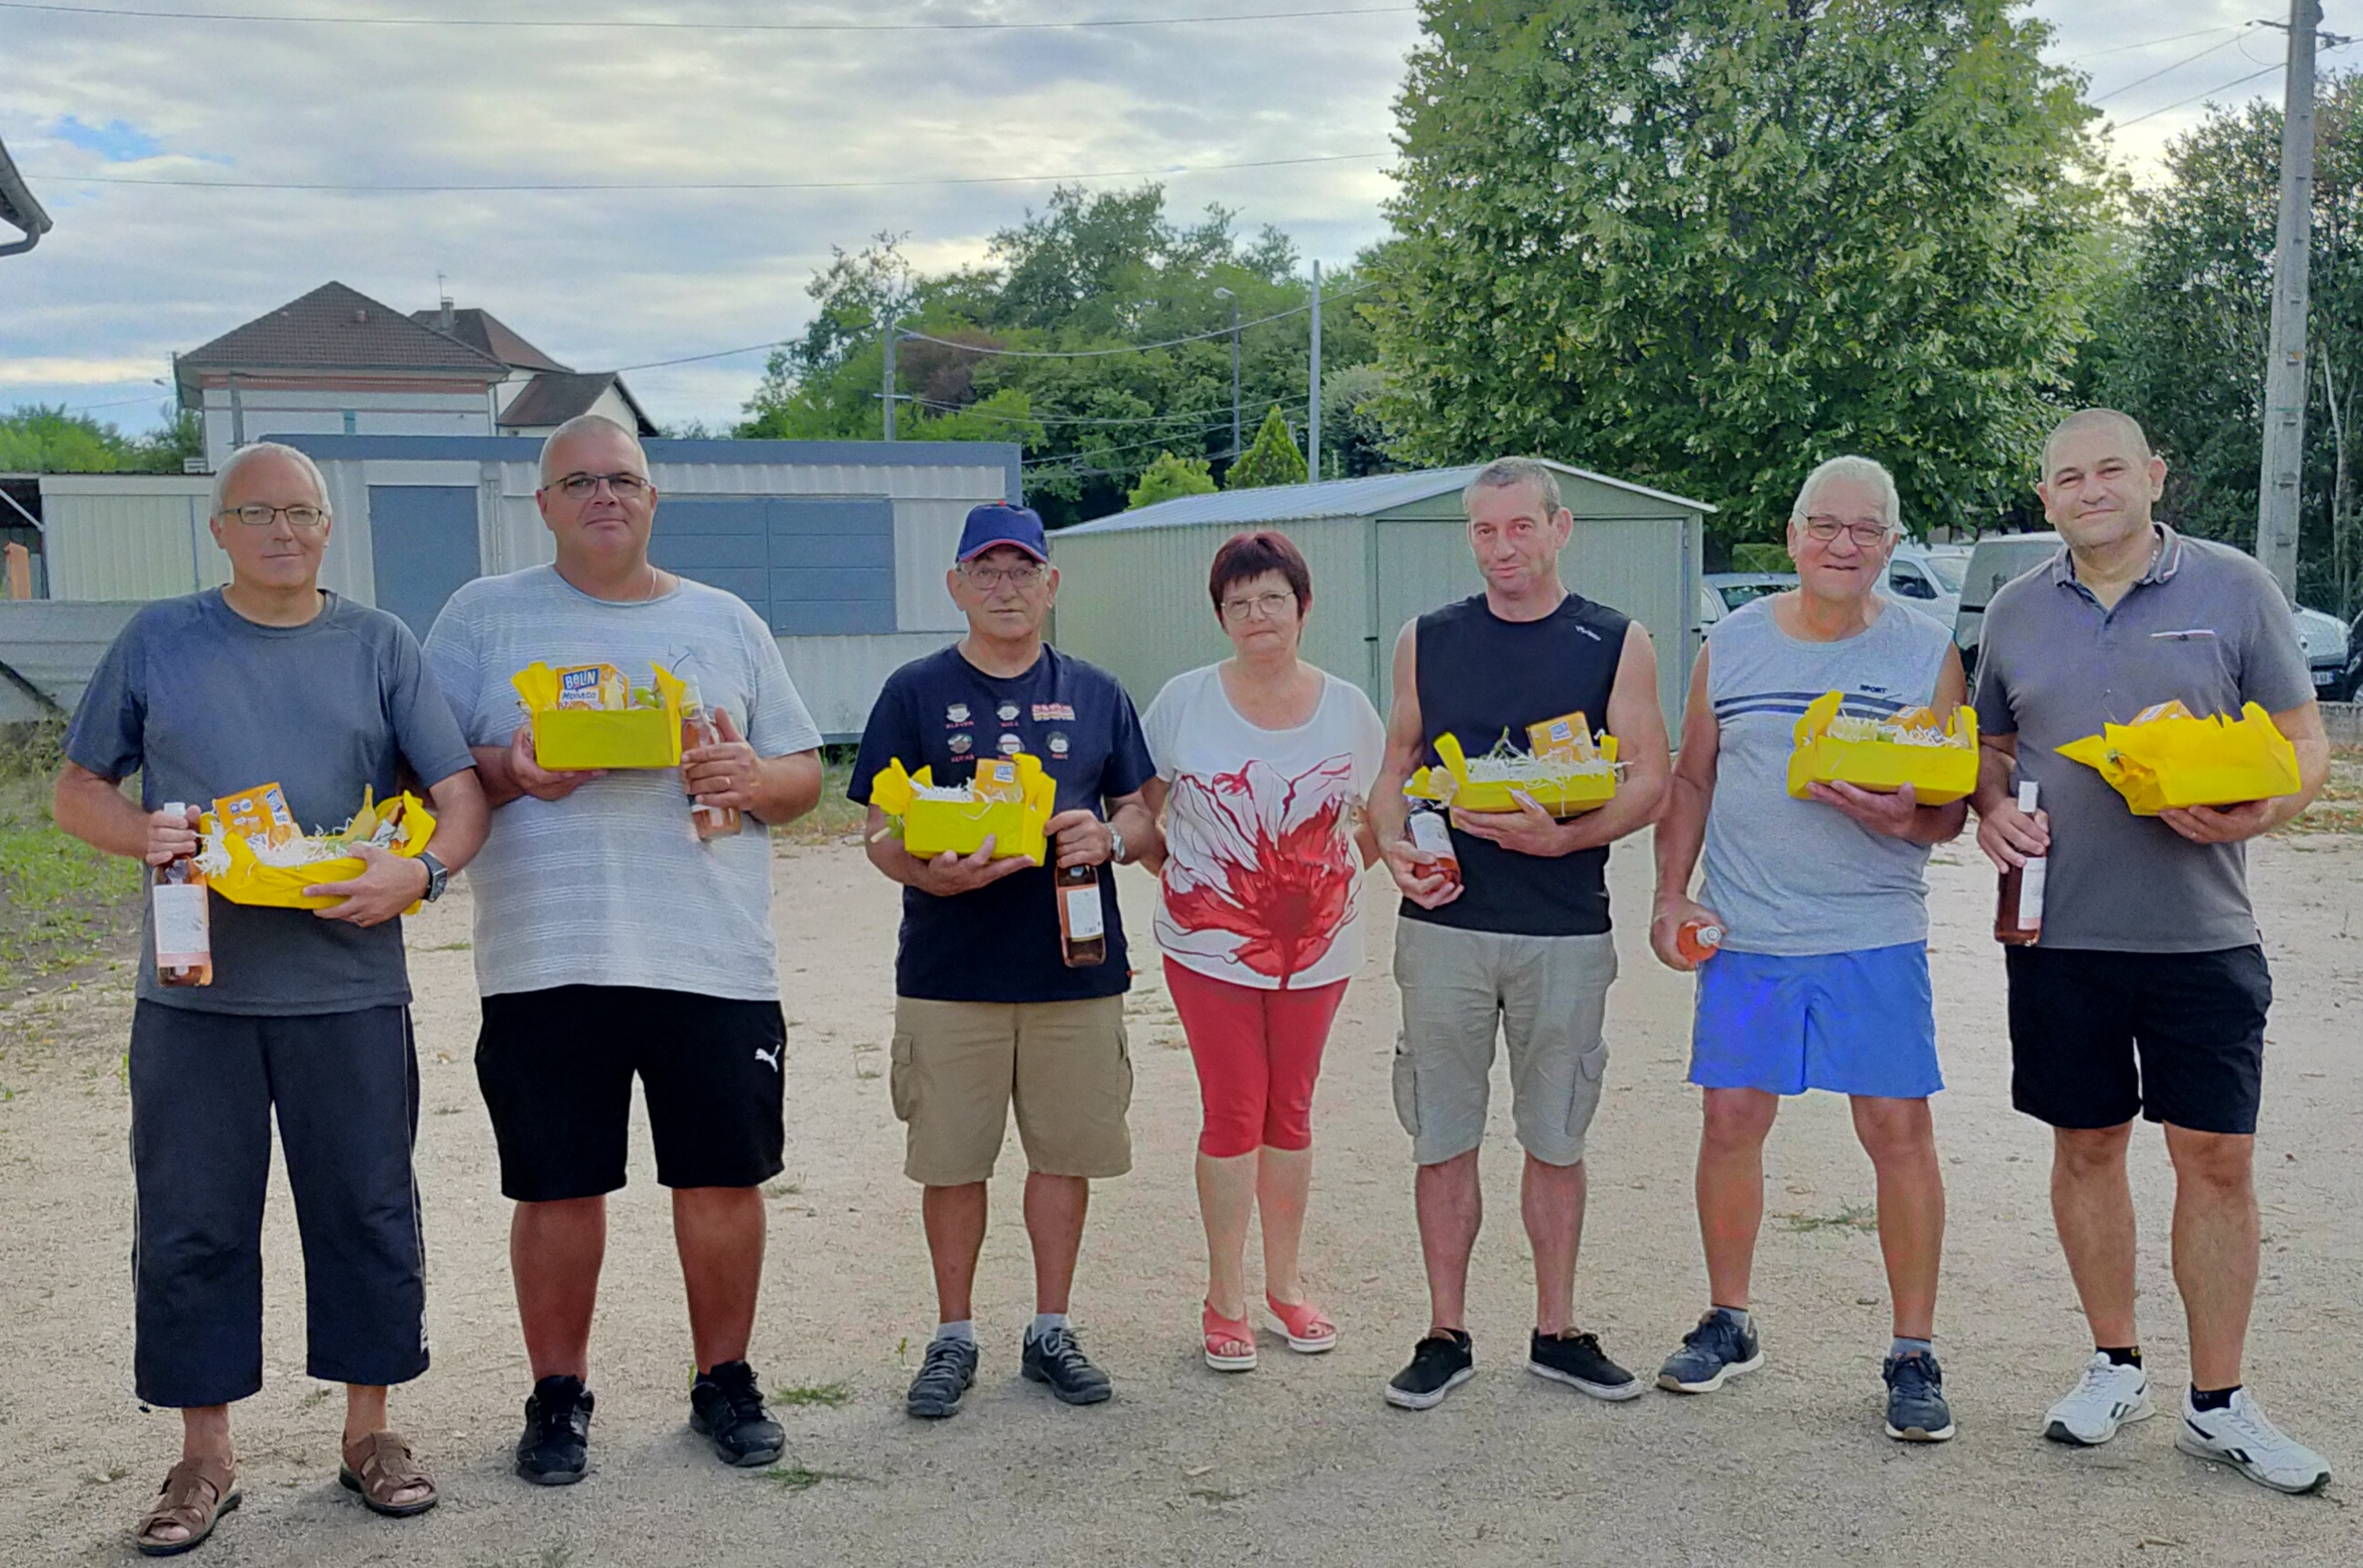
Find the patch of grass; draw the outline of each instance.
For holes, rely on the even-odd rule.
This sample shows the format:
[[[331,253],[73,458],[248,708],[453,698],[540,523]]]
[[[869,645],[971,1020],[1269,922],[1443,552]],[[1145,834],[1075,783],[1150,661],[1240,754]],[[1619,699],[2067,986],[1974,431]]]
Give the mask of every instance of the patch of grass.
[[[441,944],[419,945],[410,951],[424,952],[464,951],[471,950],[472,944],[471,940],[463,940]]]
[[[765,1195],[773,1199],[800,1195],[804,1189],[801,1180],[780,1179],[765,1184],[762,1190]]]
[[[18,985],[103,957],[139,926],[141,877],[138,864],[103,853],[58,829],[48,810],[50,782],[58,764],[63,726],[56,720],[6,727],[0,738],[0,984]]]
[[[871,1478],[851,1473],[815,1469],[797,1463],[774,1466],[764,1472],[764,1476],[786,1491],[798,1492],[808,1490],[825,1481],[838,1481],[865,1484]]]
[[[2363,748],[2334,748],[2332,756],[2330,778],[2324,790],[2301,816],[2280,830],[2284,834],[2328,832],[2363,836]]]
[[[1875,1207],[1848,1203],[1842,1206],[1836,1213],[1829,1215],[1813,1215],[1799,1211],[1779,1216],[1792,1232],[1808,1233],[1826,1229],[1843,1229],[1863,1234],[1875,1234],[1878,1229]]]
[[[841,1407],[849,1403],[854,1394],[852,1383],[843,1380],[835,1382],[787,1386],[773,1391],[770,1396],[772,1403],[782,1406],[802,1407]]]
[[[851,781],[855,749],[850,746],[830,746],[823,749],[824,780],[821,800],[813,811],[774,832],[777,841],[798,844],[834,844],[848,836],[859,836],[866,829],[867,808],[846,799],[846,791]]]

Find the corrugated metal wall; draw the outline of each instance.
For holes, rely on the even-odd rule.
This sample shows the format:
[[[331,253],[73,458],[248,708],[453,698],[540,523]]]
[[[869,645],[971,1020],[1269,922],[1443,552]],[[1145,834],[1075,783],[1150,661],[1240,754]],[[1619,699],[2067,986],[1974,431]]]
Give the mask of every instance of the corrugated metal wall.
[[[146,600],[195,592],[227,581],[227,561],[209,535],[206,520],[210,480],[149,475],[134,481],[51,475],[41,480],[44,538],[51,599],[87,601]]]
[[[902,664],[933,652],[957,639],[950,631],[882,635],[839,635],[777,638],[789,673],[824,737],[832,741],[858,740],[885,678]]]

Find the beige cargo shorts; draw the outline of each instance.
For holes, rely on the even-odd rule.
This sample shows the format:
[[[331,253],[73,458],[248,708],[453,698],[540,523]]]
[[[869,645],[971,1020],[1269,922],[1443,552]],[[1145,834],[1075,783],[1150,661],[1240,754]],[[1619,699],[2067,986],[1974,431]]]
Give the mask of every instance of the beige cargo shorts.
[[[1402,996],[1403,1025],[1393,1062],[1393,1096],[1400,1121],[1413,1138],[1416,1163],[1438,1164],[1480,1147],[1485,1129],[1497,1032],[1507,1047],[1516,1137],[1525,1151],[1545,1163],[1565,1167],[1582,1161],[1587,1131],[1598,1106],[1608,1052],[1603,1035],[1606,993],[1618,971],[1612,935],[1541,937],[1469,931],[1409,918],[1398,920],[1393,973]]]
[[[1127,1117],[1133,1084],[1120,995],[1079,1000],[1010,1004],[897,998],[889,1085],[894,1114],[906,1124],[905,1174],[926,1185],[962,1185],[988,1180],[1003,1146],[1013,1105],[1029,1169],[1042,1173],[1093,1178],[1124,1175],[1132,1164]]]

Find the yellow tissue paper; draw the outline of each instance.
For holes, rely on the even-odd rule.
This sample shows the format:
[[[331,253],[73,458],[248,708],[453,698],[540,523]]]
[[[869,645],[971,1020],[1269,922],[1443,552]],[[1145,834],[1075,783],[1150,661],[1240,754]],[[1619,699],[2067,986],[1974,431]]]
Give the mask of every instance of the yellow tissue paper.
[[[410,859],[426,850],[435,828],[435,817],[417,796],[406,792],[380,806],[366,794],[363,805],[343,831],[335,835],[302,837],[283,842],[251,839],[210,812],[202,820],[203,847],[196,862],[208,884],[232,903],[249,906],[312,909],[332,907],[343,901],[336,895],[305,896],[305,887],[354,879],[368,870],[361,856],[336,854],[337,849],[383,837],[382,846],[391,854]],[[320,854],[319,860],[299,861],[305,854]],[[392,833],[381,836],[380,829],[389,824]],[[416,913],[420,905],[415,904],[405,913]]]
[[[1942,805],[1963,799],[1973,792],[1978,777],[1979,746],[1975,712],[1966,702],[1957,708],[1949,726],[1939,729],[1930,710],[1916,709],[1884,722],[1839,715],[1843,694],[1833,690],[1814,701],[1794,725],[1794,743],[1788,773],[1788,792],[1793,798],[1807,798],[1811,783],[1845,783],[1876,793],[1894,793],[1909,783],[1919,805]]]
[[[582,698],[565,692],[561,672],[538,661],[511,679],[528,713],[537,761],[551,771],[670,768],[682,762],[683,683],[663,667],[652,665],[654,704],[622,707],[571,706]],[[594,684],[609,694],[624,686],[620,677]]]
[[[2240,804],[2295,794],[2302,787],[2294,749],[2258,704],[2247,703],[2238,719],[2194,717],[2178,701],[2147,708],[2129,725],[2105,724],[2102,734],[2062,744],[2058,754],[2095,769],[2126,801],[2134,815],[2151,816],[2169,808]]]
[[[926,766],[912,775],[897,758],[873,776],[870,800],[886,816],[900,819],[905,850],[926,860],[949,851],[963,856],[975,853],[988,835],[994,838],[993,861],[1026,855],[1039,864],[1048,864],[1045,824],[1056,810],[1056,781],[1045,773],[1035,755],[1020,752],[1008,760],[986,759],[978,763],[980,773],[998,766],[1013,768],[1017,794],[1013,798],[993,779],[982,792],[973,785],[937,786]]]
[[[1514,813],[1521,809],[1512,792],[1525,795],[1555,817],[1565,818],[1603,806],[1614,795],[1620,769],[1615,736],[1603,734],[1598,740],[1596,760],[1581,762],[1503,751],[1470,761],[1455,736],[1448,732],[1437,737],[1434,747],[1444,766],[1420,769],[1404,786],[1404,795],[1478,812]]]

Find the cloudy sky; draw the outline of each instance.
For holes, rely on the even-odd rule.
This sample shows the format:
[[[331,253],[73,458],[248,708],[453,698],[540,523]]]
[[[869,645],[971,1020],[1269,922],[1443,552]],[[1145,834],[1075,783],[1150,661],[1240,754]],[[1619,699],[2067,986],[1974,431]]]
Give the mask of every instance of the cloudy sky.
[[[957,0],[533,4],[516,0],[0,0],[0,134],[58,224],[32,255],[0,261],[0,403],[61,402],[134,429],[154,425],[170,358],[333,277],[404,310],[432,306],[439,273],[458,304],[488,307],[558,359],[587,370],[627,366],[639,398],[660,422],[729,423],[760,372],[760,351],[659,366],[793,334],[810,309],[803,286],[831,247],[893,229],[923,266],[965,261],[1061,177],[1105,186],[1157,176],[1180,211],[1217,201],[1292,234],[1306,255],[1340,262],[1381,232],[1392,99],[1416,27],[1411,6],[1388,0]],[[2215,102],[2280,94],[2282,36],[2250,20],[2284,10],[2272,0],[2035,0],[2057,31],[2050,55],[2088,73],[2118,155],[2138,180],[2155,177],[2163,144]],[[482,20],[588,17],[694,24],[656,27],[487,26]],[[1090,27],[1037,24],[1275,14],[1282,19]],[[2363,32],[2363,0],[2326,0],[2326,28]],[[538,186],[577,189],[409,190],[398,186]]]

